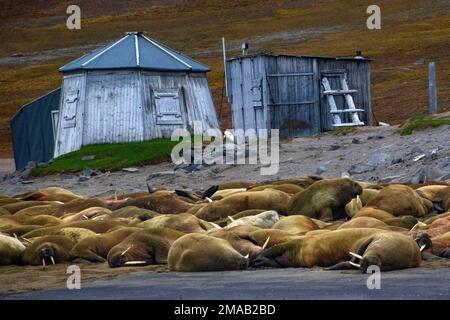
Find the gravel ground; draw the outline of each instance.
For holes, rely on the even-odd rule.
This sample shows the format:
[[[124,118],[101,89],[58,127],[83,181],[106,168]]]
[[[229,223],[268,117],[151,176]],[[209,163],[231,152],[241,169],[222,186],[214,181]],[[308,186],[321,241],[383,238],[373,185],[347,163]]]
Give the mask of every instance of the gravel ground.
[[[146,182],[148,179],[152,186],[165,186],[169,188],[182,188],[192,190],[200,190],[221,182],[237,180],[260,181],[291,178],[303,175],[319,175],[326,178],[340,177],[344,173],[349,173],[354,179],[369,181],[394,182],[411,182],[411,180],[450,180],[450,147],[447,143],[450,139],[450,127],[443,127],[416,132],[409,136],[400,136],[396,127],[364,127],[346,135],[326,134],[318,137],[302,138],[280,142],[279,170],[276,175],[261,175],[261,165],[215,165],[189,173],[170,163],[142,167],[135,173],[120,172],[106,173],[93,177],[89,181],[80,182],[77,174],[61,174],[32,179],[33,183],[25,185],[13,180],[0,183],[0,193],[11,195],[50,186],[60,186],[85,196],[97,195],[103,197],[130,192],[147,190]],[[426,155],[419,160],[414,161],[416,156]]]

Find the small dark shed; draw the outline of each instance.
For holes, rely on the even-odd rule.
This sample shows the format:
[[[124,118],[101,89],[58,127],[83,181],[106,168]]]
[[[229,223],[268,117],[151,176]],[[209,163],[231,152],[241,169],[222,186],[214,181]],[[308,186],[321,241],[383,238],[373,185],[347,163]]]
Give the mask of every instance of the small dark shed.
[[[228,98],[232,106],[233,129],[280,129],[280,138],[287,138],[314,135],[340,126],[355,125],[370,125],[372,120],[371,97],[371,60],[361,57],[347,58],[259,54],[227,59],[226,64]]]
[[[53,158],[54,144],[54,129],[52,117],[59,108],[61,88],[58,88],[25,105],[17,112],[10,122],[11,128],[15,162],[17,170],[24,168],[29,161],[42,162],[46,162]]]

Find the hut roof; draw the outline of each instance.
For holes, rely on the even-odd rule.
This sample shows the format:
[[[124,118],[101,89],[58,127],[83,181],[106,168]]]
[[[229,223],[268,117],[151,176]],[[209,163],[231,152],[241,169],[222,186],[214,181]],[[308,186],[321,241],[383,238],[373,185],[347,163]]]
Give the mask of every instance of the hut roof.
[[[80,70],[125,69],[139,69],[159,71],[188,72],[207,72],[211,70],[208,67],[183,54],[147,37],[140,32],[127,32],[125,36],[104,47],[99,48],[61,67],[58,71],[65,72]]]

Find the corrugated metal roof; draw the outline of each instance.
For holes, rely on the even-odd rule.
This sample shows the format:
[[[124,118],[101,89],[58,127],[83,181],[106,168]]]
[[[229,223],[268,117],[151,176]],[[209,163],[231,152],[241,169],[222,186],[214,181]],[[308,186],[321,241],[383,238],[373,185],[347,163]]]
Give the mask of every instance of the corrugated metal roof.
[[[249,55],[232,57],[227,59],[227,61],[237,60],[242,59],[249,58],[253,58],[261,56],[276,57],[283,57],[304,58],[315,58],[320,59],[341,60],[366,61],[370,61],[369,62],[373,61],[373,59],[364,57],[335,57],[323,56],[303,55],[299,55],[279,54],[275,54],[267,53],[261,52],[263,53],[257,53]]]
[[[208,72],[211,69],[204,65],[187,56],[149,38],[139,32],[129,32],[125,36],[114,42],[104,47],[95,50],[65,65],[59,69],[62,72],[66,72],[78,70],[125,69],[140,69],[160,71]]]

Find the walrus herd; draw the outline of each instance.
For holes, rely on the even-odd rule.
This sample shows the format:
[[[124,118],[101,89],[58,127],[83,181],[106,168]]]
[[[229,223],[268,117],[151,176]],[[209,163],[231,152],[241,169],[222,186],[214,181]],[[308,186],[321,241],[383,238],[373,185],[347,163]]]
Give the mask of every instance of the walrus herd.
[[[267,267],[321,267],[330,270],[354,268],[364,272],[372,265],[386,271],[420,266],[422,260],[434,260],[450,258],[450,185],[441,182],[416,185],[368,183],[347,178],[329,179],[307,176],[292,179],[254,183],[246,181],[229,182],[200,191],[156,189],[152,192],[144,192],[125,194],[108,199],[83,197],[56,186],[12,196],[0,195],[0,265],[33,265],[46,267],[63,262],[88,261],[92,263],[106,263],[112,268],[166,263],[171,271],[217,271]]]

